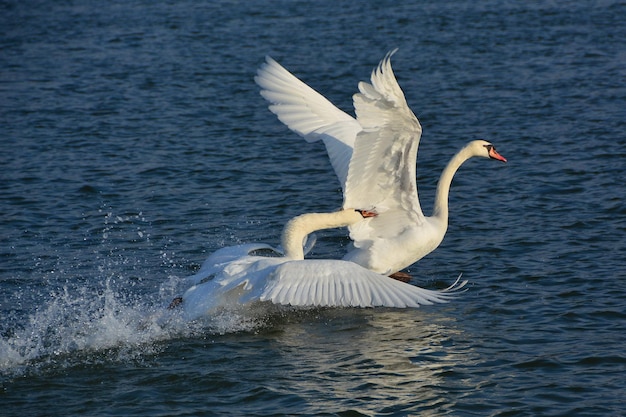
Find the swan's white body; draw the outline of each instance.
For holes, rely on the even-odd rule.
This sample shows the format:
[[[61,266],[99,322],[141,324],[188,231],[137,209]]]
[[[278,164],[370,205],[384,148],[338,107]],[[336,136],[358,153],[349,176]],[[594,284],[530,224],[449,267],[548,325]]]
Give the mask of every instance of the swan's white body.
[[[269,57],[259,70],[255,80],[262,89],[261,95],[271,103],[269,108],[284,124],[310,142],[320,140],[324,142],[332,165],[344,192],[344,206],[377,211],[378,216],[362,220],[349,227],[353,247],[344,258],[380,274],[391,274],[409,266],[436,248],[442,241],[448,227],[448,193],[453,176],[463,162],[476,155],[506,161],[487,141],[472,141],[454,156],[439,179],[432,217],[427,217],[423,214],[417,194],[416,173],[417,150],[422,131],[420,123],[409,107],[392,71],[390,59],[393,52],[387,55],[372,73],[371,84],[361,82],[358,86],[360,92],[353,96],[356,119],[335,107],[332,103],[297,78]]]
[[[265,244],[252,244],[223,248],[212,254],[204,263],[198,273],[188,278],[191,286],[182,297],[182,309],[186,319],[196,319],[220,308],[237,307],[255,302],[271,302],[275,304],[308,307],[372,307],[381,306],[401,308],[448,302],[457,290],[463,287],[466,282],[456,282],[446,290],[438,291],[428,290],[398,281],[364,268],[352,262],[341,260],[304,260],[302,242],[308,233],[319,229],[344,226],[362,220],[361,214],[353,210],[343,210],[336,213],[326,214],[316,213],[303,215],[291,220],[284,229],[282,240],[285,251],[283,256],[277,256],[281,252]],[[274,256],[255,256],[250,253],[261,250],[272,251]]]

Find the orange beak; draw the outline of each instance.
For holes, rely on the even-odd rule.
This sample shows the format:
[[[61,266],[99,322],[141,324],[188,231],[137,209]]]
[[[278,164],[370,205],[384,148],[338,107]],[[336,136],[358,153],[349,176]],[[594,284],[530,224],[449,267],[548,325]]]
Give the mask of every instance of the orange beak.
[[[506,163],[507,161],[507,159],[501,155],[496,151],[494,147],[491,147],[489,150],[489,157],[492,159],[498,160]]]
[[[362,216],[364,218],[376,217],[379,214],[373,211],[361,210],[357,210]]]

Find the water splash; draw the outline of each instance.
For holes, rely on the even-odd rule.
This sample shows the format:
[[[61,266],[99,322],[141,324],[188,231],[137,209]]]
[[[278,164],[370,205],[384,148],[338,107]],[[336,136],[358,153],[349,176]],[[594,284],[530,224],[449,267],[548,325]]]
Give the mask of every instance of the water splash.
[[[172,274],[160,283],[154,283],[154,276],[165,276],[174,266],[175,254],[163,248],[163,243],[151,241],[150,223],[143,214],[116,215],[107,210],[99,235],[98,241],[91,252],[83,250],[74,256],[66,252],[54,258],[54,264],[46,264],[36,268],[27,278],[16,276],[14,290],[1,306],[2,318],[0,325],[0,380],[82,364],[99,363],[109,361],[138,361],[159,354],[171,339],[254,330],[263,324],[263,313],[249,310],[225,311],[193,322],[185,321],[177,310],[167,310],[168,303],[184,289],[185,280]]]
[[[183,337],[193,337],[255,330],[264,325],[268,312],[264,307],[244,308],[236,310],[224,310],[196,321],[185,321],[177,310],[166,310],[167,303],[163,301],[182,280],[171,276],[159,289],[156,294],[146,295],[130,292],[114,279],[107,279],[102,288],[79,287],[67,285],[50,293],[47,300],[26,317],[20,320],[15,312],[11,313],[3,329],[4,337],[0,338],[0,375],[11,378],[17,376],[73,366],[114,361],[139,361],[157,354],[167,345],[167,341]]]
[[[154,350],[149,343],[168,337],[167,330],[152,325],[147,326],[142,322],[152,307],[113,288],[113,280],[107,280],[104,288],[94,289],[86,286],[73,288],[69,285],[53,291],[23,321],[14,314],[9,321],[9,327],[4,332],[7,337],[0,340],[0,372],[19,373],[64,362],[71,361],[72,355],[96,352],[114,348],[120,349],[120,360],[126,354],[139,347],[149,352]]]

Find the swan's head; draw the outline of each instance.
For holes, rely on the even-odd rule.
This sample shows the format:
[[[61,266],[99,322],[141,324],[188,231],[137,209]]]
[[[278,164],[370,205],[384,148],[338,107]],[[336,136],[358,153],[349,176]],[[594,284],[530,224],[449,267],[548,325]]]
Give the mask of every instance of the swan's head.
[[[504,162],[508,160],[497,152],[494,145],[489,142],[482,140],[476,140],[471,142],[470,141],[470,146],[476,156],[480,156]]]

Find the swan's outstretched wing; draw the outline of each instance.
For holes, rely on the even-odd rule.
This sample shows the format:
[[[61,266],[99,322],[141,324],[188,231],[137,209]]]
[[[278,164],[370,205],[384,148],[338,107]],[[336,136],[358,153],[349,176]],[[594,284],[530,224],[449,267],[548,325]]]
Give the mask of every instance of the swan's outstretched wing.
[[[324,142],[332,165],[343,189],[345,188],[349,162],[351,158],[355,139],[361,127],[355,119],[339,109],[319,93],[301,81],[271,58],[266,56],[266,62],[259,69],[255,78],[256,83],[262,88],[261,95],[271,103],[269,109],[278,116],[279,120],[296,133],[302,136],[309,142],[320,140]]]
[[[380,214],[389,210],[405,212],[410,218],[401,219],[420,225],[424,219],[417,195],[416,174],[416,166],[417,152],[422,130],[419,121],[409,107],[391,68],[390,58],[395,51],[389,52],[371,74],[371,84],[363,82],[359,83],[359,93],[355,94],[353,99],[358,121],[363,129],[358,135],[350,164],[344,197],[344,207],[355,207],[363,209],[374,209]]]
[[[196,319],[220,308],[240,308],[250,303],[267,301],[275,304],[308,307],[384,307],[402,308],[448,302],[467,282],[458,279],[453,285],[442,291],[429,290],[410,285],[370,271],[354,263],[340,260],[304,260],[292,261],[283,257],[264,257],[247,255],[248,250],[267,249],[266,245],[242,245],[235,247],[222,249],[207,259],[205,272],[212,272],[211,279],[191,279],[194,284],[184,293],[182,306],[184,317],[190,320]],[[243,256],[234,257],[237,252]]]
[[[396,80],[390,62],[392,50],[372,72],[371,84],[360,82],[359,87],[360,93],[355,94],[353,98],[358,121],[364,129],[357,136],[349,170],[344,195],[344,207],[355,207],[377,211],[379,215],[349,226],[350,235],[356,249],[348,253],[344,259],[350,260],[381,273],[392,273],[406,266],[404,252],[412,250],[406,247],[399,247],[415,228],[424,225],[425,219],[418,199],[416,179],[416,168],[417,152],[422,129],[418,120],[408,106],[405,97]]]
[[[287,262],[279,265],[268,277],[265,285],[260,288],[253,288],[245,298],[256,299],[282,305],[332,307],[385,307],[402,308],[448,302],[454,296],[454,292],[464,286],[466,282],[457,282],[443,292],[425,289],[401,282],[365,269],[351,262],[336,260],[305,260]]]

